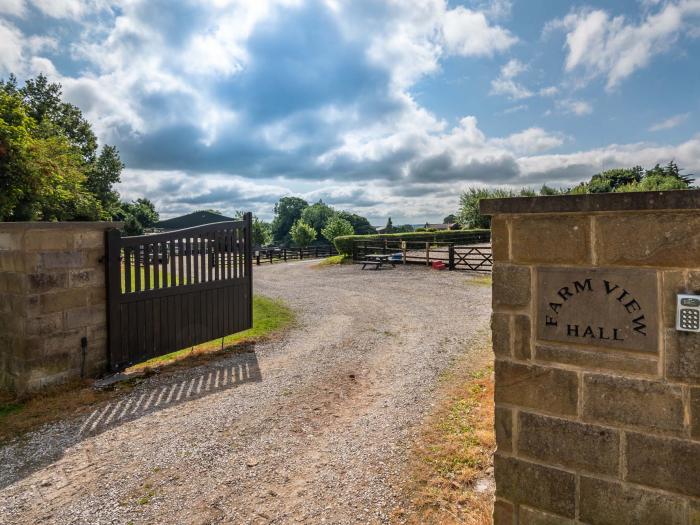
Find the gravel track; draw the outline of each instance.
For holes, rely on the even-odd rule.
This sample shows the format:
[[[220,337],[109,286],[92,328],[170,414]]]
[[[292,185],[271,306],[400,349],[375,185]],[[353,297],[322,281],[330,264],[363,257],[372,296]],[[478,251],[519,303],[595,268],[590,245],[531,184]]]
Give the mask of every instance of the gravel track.
[[[470,281],[470,276],[457,272],[438,272],[415,266],[366,272],[353,265],[316,267],[314,262],[306,261],[255,268],[255,292],[282,299],[298,312],[298,324],[281,338],[256,345],[253,353],[230,355],[201,366],[153,376],[139,385],[119,407],[101,407],[87,418],[52,424],[0,450],[0,523],[389,523],[393,510],[401,506],[404,469],[410,445],[430,404],[439,376],[455,358],[472,351],[478,362],[487,330],[490,311],[490,288]],[[139,399],[152,401],[133,409]]]

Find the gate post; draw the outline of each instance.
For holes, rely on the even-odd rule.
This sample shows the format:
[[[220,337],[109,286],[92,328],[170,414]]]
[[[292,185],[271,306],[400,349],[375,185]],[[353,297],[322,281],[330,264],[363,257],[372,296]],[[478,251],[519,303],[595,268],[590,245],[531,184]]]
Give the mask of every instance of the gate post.
[[[121,246],[121,232],[116,228],[105,231],[105,276],[107,292],[107,315],[108,365],[110,370],[114,370],[121,364],[115,362],[121,345],[121,334],[118,325],[119,304],[118,300],[121,293],[121,284],[120,280],[121,266],[120,256]]]
[[[448,247],[448,268],[450,271],[455,269],[454,252],[454,243],[450,243]]]
[[[243,215],[245,236],[245,248],[244,246],[246,276],[248,279],[248,325],[252,328],[253,320],[253,290],[252,267],[252,212],[248,212]]]
[[[588,523],[690,523],[687,510],[697,513],[700,494],[700,344],[700,328],[684,325],[685,307],[700,303],[694,296],[700,295],[700,190],[682,190],[492,199],[481,199],[480,214],[491,217],[493,259],[491,324],[495,357],[495,420],[497,449],[494,459],[497,498],[494,525],[513,525],[513,514],[528,522],[573,523],[579,519]]]

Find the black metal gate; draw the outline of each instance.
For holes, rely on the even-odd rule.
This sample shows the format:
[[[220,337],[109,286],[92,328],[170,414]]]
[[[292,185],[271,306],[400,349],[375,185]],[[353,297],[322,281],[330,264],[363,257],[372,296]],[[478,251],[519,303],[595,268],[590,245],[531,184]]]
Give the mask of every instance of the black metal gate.
[[[110,369],[117,371],[139,362],[244,330],[252,327],[252,264],[251,213],[246,213],[241,221],[222,222],[160,234],[122,237],[118,230],[109,230],[106,235],[108,333]]]

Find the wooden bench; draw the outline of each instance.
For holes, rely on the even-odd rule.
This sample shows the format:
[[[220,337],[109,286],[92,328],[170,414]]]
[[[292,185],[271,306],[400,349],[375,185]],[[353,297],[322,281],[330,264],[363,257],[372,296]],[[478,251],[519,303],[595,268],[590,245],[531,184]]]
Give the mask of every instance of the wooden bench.
[[[383,265],[382,261],[370,260],[364,260],[359,262],[362,264],[362,270],[366,269],[367,266],[374,267],[375,270],[377,270]]]

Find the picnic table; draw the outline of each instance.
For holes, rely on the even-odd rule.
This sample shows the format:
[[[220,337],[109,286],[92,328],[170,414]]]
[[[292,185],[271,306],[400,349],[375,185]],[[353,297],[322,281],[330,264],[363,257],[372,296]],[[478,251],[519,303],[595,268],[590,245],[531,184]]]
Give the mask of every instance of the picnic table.
[[[380,269],[383,265],[388,263],[395,267],[395,261],[391,259],[392,255],[390,254],[376,253],[374,254],[369,254],[365,255],[365,259],[361,261],[363,271],[368,266],[374,267],[376,270]]]

